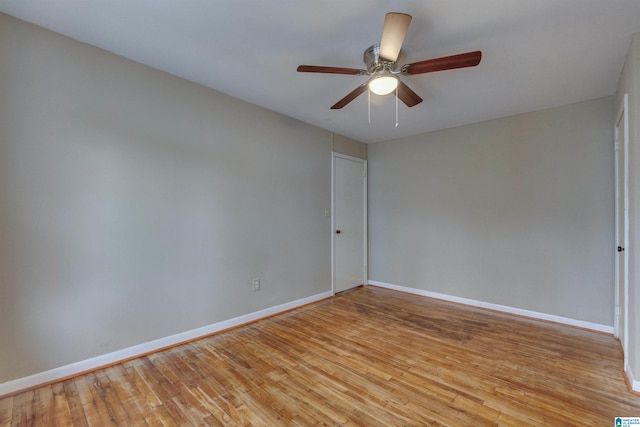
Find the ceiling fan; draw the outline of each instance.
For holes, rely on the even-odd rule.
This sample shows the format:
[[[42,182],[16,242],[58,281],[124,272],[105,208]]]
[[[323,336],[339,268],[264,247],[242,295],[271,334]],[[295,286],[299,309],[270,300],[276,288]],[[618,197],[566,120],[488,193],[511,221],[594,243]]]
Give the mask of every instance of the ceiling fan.
[[[352,101],[369,88],[374,94],[383,95],[396,91],[396,96],[408,107],[412,107],[422,102],[422,98],[399,79],[399,75],[408,76],[438,71],[460,68],[477,66],[480,62],[482,55],[481,51],[476,51],[421,61],[403,65],[398,68],[397,60],[400,54],[401,48],[412,18],[409,14],[391,12],[386,14],[380,43],[372,46],[365,50],[363,57],[366,69],[345,68],[328,66],[298,65],[297,72],[304,72],[355,75],[360,76],[365,75],[371,77],[368,81],[362,84],[332,106],[331,109],[341,109]]]

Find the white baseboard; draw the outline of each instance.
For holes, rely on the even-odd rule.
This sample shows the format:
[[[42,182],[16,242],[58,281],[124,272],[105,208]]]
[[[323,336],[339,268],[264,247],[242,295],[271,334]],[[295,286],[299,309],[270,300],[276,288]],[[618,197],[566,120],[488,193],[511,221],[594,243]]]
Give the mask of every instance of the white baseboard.
[[[625,374],[629,383],[630,386],[634,392],[640,393],[640,381],[635,379],[632,371],[628,363],[625,367]]]
[[[279,305],[202,327],[169,336],[137,345],[67,365],[6,382],[0,384],[0,398],[7,395],[66,378],[132,358],[186,342],[224,330],[248,323],[327,298],[334,294],[330,291]]]
[[[369,284],[385,288],[447,301],[508,313],[537,319],[559,323],[610,334],[614,333],[613,326],[599,324],[543,313],[506,306],[464,298],[413,288],[395,285],[387,283],[369,280]]]

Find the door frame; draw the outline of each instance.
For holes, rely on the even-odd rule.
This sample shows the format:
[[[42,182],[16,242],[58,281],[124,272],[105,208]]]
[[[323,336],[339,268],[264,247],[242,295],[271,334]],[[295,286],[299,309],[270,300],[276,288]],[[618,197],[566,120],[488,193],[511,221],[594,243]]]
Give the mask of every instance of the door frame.
[[[363,269],[363,284],[367,286],[368,280],[368,252],[367,219],[368,215],[367,210],[368,203],[367,198],[367,185],[368,177],[367,160],[332,151],[331,168],[331,278],[332,294],[335,295],[336,275],[336,264],[335,253],[336,233],[335,212],[336,202],[335,198],[336,192],[335,168],[336,159],[339,158],[357,162],[363,165],[363,221],[363,245],[362,245],[364,264]]]
[[[623,315],[621,320],[619,315],[620,299],[620,264],[618,258],[620,254],[616,253],[615,272],[615,296],[614,319],[614,335],[620,340],[623,350],[625,368],[628,362],[627,350],[628,346],[628,317],[629,279],[628,275],[629,269],[629,180],[629,149],[628,94],[625,93],[615,119],[614,127],[615,189],[615,247],[619,246],[622,241],[623,248],[624,276],[622,293],[624,297],[622,304]],[[620,197],[624,198],[623,204],[624,208],[623,217],[623,236],[620,236]],[[621,151],[624,171],[622,185],[620,189],[619,170],[620,169],[618,151]],[[624,140],[620,142],[620,119],[624,119],[623,126]],[[620,338],[620,319],[623,323],[622,328],[623,336]]]

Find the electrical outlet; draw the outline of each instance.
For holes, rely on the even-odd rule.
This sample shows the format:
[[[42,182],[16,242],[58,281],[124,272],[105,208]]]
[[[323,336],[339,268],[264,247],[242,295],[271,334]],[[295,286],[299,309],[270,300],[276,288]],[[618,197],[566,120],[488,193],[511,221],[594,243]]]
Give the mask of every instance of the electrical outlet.
[[[254,278],[252,283],[253,285],[253,291],[259,291],[260,289],[260,278],[256,277],[257,278]]]

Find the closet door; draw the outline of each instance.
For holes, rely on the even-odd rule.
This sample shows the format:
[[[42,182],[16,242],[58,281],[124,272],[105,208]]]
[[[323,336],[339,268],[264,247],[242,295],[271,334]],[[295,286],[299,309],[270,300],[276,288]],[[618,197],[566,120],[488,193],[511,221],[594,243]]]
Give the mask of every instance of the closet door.
[[[333,158],[333,254],[333,292],[341,292],[365,284],[367,280],[366,199],[366,160],[334,153]]]

